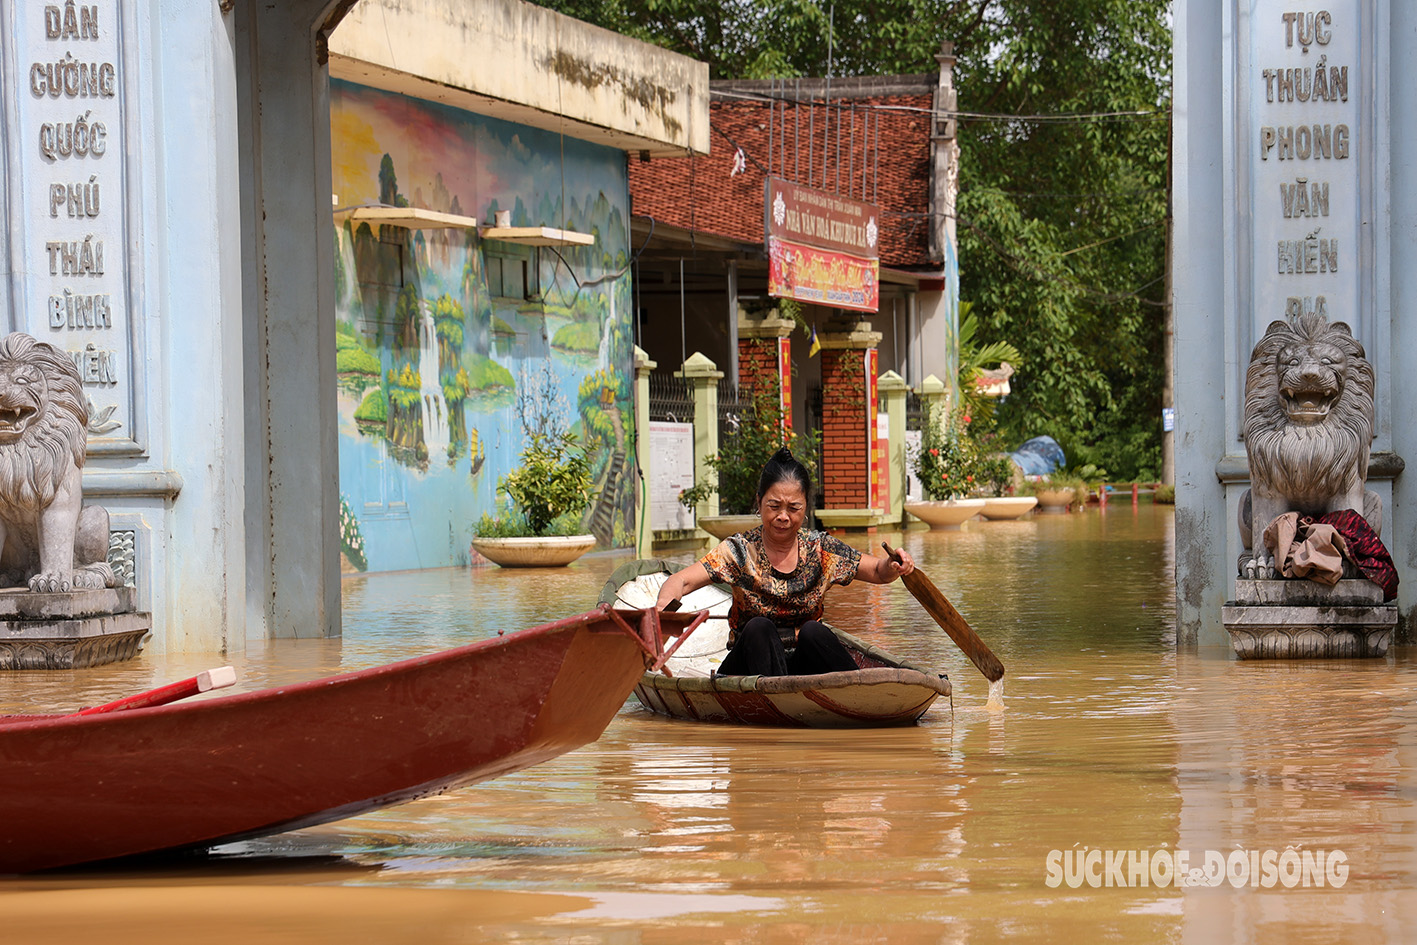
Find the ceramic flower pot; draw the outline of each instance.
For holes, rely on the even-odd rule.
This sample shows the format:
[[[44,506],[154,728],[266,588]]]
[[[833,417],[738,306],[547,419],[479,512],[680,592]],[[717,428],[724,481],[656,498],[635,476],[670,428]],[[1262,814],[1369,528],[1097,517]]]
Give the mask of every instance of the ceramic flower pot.
[[[987,520],[1009,520],[1019,518],[1031,511],[1038,503],[1037,496],[1012,496],[1010,497],[986,497],[984,507],[981,511],[981,515]]]
[[[697,526],[702,529],[720,541],[734,534],[754,528],[761,524],[761,516],[752,514],[741,514],[737,515],[697,516]]]
[[[489,560],[502,567],[557,567],[567,565],[594,547],[596,540],[594,535],[497,538],[473,538],[472,547]]]
[[[931,529],[958,529],[962,523],[975,516],[983,509],[986,499],[960,499],[917,501],[911,500],[904,503],[905,510],[930,525]]]
[[[1039,489],[1036,494],[1040,509],[1052,512],[1066,512],[1076,493],[1071,487],[1065,489]]]

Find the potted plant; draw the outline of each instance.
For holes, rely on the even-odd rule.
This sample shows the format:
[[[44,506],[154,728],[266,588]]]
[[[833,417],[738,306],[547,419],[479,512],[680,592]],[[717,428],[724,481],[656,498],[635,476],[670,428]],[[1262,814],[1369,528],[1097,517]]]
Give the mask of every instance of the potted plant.
[[[749,408],[735,429],[724,438],[717,453],[707,457],[704,463],[716,472],[717,483],[700,482],[680,493],[679,500],[687,508],[692,509],[715,492],[719,498],[719,514],[714,516],[699,515],[697,525],[720,540],[738,532],[756,527],[761,521],[756,509],[758,480],[763,467],[774,453],[786,445],[814,476],[818,436],[797,434],[787,426],[779,404],[770,394],[754,394]]]
[[[967,430],[972,419],[966,408],[958,407],[951,411],[943,425],[939,423],[933,410],[927,411],[923,419],[921,441],[910,457],[926,499],[922,501],[909,500],[904,503],[905,509],[934,528],[958,528],[962,523],[978,514],[985,504],[984,499],[971,497],[980,481],[978,446]]]
[[[1085,504],[1086,484],[1081,480],[1058,472],[1046,478],[1028,481],[1026,489],[1037,498],[1039,510],[1050,512],[1067,512],[1070,505],[1078,504],[1080,490]]]
[[[1097,502],[1103,489],[1105,490],[1107,471],[1103,468],[1090,463],[1070,470],[1070,476],[1075,482],[1075,496],[1074,500],[1079,509],[1083,508],[1090,502]]]
[[[474,527],[473,549],[500,566],[565,566],[595,546],[595,536],[581,532],[580,517],[592,500],[590,462],[583,449],[577,449],[574,436],[567,433],[556,435],[532,433],[528,447],[520,454],[521,465],[499,481],[498,492],[508,498],[516,511],[507,514],[485,515]]]
[[[1032,510],[1039,503],[1035,496],[1017,494],[1019,475],[1018,467],[1006,453],[996,452],[984,456],[979,463],[980,478],[984,484],[982,491],[985,503],[979,514],[987,520],[1007,520],[1018,519]]]

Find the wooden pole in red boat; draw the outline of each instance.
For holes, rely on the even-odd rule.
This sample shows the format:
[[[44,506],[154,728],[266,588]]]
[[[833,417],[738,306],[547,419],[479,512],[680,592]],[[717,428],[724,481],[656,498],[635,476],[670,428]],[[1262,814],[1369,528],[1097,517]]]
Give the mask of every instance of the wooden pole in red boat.
[[[237,675],[233,667],[226,666],[205,671],[193,677],[130,696],[102,705],[82,709],[75,715],[89,715],[162,705],[204,692],[234,685]]]

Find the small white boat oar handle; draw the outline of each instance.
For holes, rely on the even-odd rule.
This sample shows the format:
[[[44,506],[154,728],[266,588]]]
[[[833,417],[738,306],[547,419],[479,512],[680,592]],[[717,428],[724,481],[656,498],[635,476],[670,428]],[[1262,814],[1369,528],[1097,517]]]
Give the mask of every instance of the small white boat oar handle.
[[[928,577],[917,566],[910,574],[904,575],[902,579],[907,588],[932,618],[951,638],[961,650],[990,682],[995,682],[1004,676],[1004,666],[972,629],[965,620]],[[883,540],[882,545],[888,556],[899,563],[903,559]]]
[[[80,710],[76,715],[89,715],[162,705],[204,692],[234,685],[237,675],[233,667],[225,666],[205,671],[193,677],[120,699],[109,703]]]

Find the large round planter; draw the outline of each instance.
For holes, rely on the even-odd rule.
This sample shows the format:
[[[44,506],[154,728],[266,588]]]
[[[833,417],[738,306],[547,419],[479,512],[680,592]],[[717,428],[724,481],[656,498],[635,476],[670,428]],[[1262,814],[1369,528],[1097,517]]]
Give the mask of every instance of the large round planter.
[[[982,510],[985,504],[986,499],[952,499],[950,500],[916,501],[905,501],[904,506],[906,511],[926,522],[933,529],[958,529],[962,523],[975,516]]]
[[[734,534],[754,528],[761,524],[761,516],[751,514],[737,515],[697,516],[697,526],[721,541]]]
[[[1052,512],[1066,512],[1075,496],[1074,489],[1067,489],[1040,489],[1036,493],[1040,510]]]
[[[980,514],[987,520],[1010,520],[1019,518],[1031,511],[1038,503],[1037,496],[1017,496],[1015,497],[988,497],[984,499],[985,504]]]
[[[595,546],[596,536],[587,534],[572,536],[498,538],[474,538],[471,543],[474,549],[489,560],[502,567],[556,567],[568,565]]]

